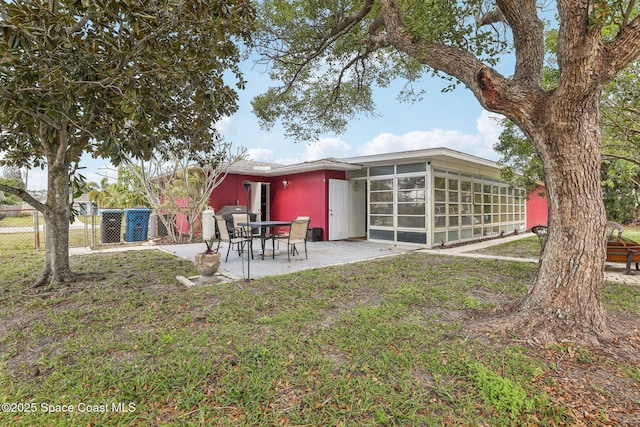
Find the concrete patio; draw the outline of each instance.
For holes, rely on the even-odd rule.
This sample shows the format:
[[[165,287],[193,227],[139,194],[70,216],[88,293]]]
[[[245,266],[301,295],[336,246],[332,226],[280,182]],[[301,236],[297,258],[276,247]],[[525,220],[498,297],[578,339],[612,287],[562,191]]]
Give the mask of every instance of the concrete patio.
[[[324,241],[307,243],[308,259],[305,258],[303,245],[298,245],[299,254],[292,256],[289,263],[287,256],[286,242],[280,244],[280,254],[272,258],[270,251],[270,246],[267,246],[267,255],[264,260],[261,259],[259,242],[257,239],[254,243],[254,258],[247,263],[247,255],[239,256],[237,251],[231,251],[226,263],[227,244],[223,243],[220,249],[222,255],[221,274],[230,279],[242,279],[247,277],[248,266],[251,279],[305,270],[343,264],[399,254],[419,249],[417,246],[380,243],[364,241]],[[157,248],[188,260],[193,260],[196,253],[204,251],[204,244],[197,244],[163,245]]]
[[[246,279],[248,266],[251,279],[361,261],[396,255],[413,251],[435,254],[476,258],[501,259],[512,261],[538,263],[538,259],[526,259],[473,253],[473,251],[486,247],[500,244],[530,236],[531,232],[522,234],[444,249],[427,249],[417,245],[372,242],[363,240],[352,240],[308,242],[308,251],[309,259],[305,259],[303,246],[299,247],[300,253],[287,261],[286,244],[281,244],[281,254],[273,258],[269,255],[262,260],[260,254],[259,241],[255,240],[254,257],[247,267],[247,255],[239,256],[237,252],[231,251],[227,262],[223,262],[228,247],[223,243],[220,248],[223,257],[220,269],[221,280],[239,280]],[[126,246],[103,249],[96,251],[89,248],[71,248],[70,254],[75,255],[102,252],[113,252],[139,250],[161,250],[192,262],[196,254],[204,250],[204,243],[194,244],[156,245]],[[605,280],[609,282],[640,286],[640,273],[633,268],[631,276],[624,273],[624,264],[606,263]]]

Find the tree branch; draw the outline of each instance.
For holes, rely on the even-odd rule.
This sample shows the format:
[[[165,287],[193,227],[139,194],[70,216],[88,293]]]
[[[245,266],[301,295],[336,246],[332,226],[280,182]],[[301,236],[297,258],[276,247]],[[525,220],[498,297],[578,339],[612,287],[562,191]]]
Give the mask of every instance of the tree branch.
[[[15,96],[7,89],[3,86],[0,86],[0,97],[7,99],[11,104],[19,110],[33,117],[38,120],[43,122],[55,129],[59,130],[59,125],[50,119],[48,116],[26,108],[18,102]]]
[[[600,79],[605,83],[631,63],[640,57],[640,14],[630,22],[626,26],[622,27],[618,35],[611,41],[604,44],[603,48],[604,52],[601,58],[602,63],[607,64],[601,68],[605,71]]]
[[[15,195],[39,211],[44,213],[47,208],[48,207],[36,199],[30,194],[26,190],[4,184],[0,183],[0,191]]]
[[[477,28],[487,25],[491,25],[496,23],[505,21],[505,17],[503,13],[500,9],[495,9],[481,15],[480,13],[477,14],[475,19]]]
[[[544,26],[542,22],[538,17],[535,0],[525,0],[521,1],[511,0],[496,0],[499,9],[513,33],[516,61],[514,80],[519,81],[538,82],[538,87],[540,87],[542,80],[542,74],[544,62]]]
[[[74,26],[66,30],[67,37],[68,36],[70,36],[75,33],[81,30],[84,25],[90,20],[92,16],[91,11],[88,11]]]
[[[602,159],[605,160],[624,160],[629,162],[640,166],[640,159],[633,157],[608,153],[602,155]]]

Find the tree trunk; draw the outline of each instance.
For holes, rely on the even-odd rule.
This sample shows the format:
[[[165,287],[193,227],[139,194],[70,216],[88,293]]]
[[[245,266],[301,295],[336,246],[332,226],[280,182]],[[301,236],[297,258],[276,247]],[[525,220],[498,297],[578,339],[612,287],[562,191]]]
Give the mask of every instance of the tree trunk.
[[[77,276],[70,270],[69,259],[69,229],[71,209],[70,202],[70,189],[69,166],[65,161],[49,162],[48,175],[48,185],[47,202],[43,211],[46,229],[45,246],[45,260],[42,274],[32,286],[36,287],[54,283],[60,283],[74,281]]]
[[[517,330],[524,335],[536,337],[543,341],[566,340],[594,344],[611,338],[607,318],[601,303],[601,292],[604,282],[604,264],[606,256],[606,220],[600,180],[601,144],[599,125],[599,98],[597,94],[582,102],[582,108],[576,108],[576,100],[569,100],[559,95],[541,115],[541,124],[529,134],[545,165],[546,189],[549,206],[549,231],[547,243],[543,251],[533,287],[518,307]]]

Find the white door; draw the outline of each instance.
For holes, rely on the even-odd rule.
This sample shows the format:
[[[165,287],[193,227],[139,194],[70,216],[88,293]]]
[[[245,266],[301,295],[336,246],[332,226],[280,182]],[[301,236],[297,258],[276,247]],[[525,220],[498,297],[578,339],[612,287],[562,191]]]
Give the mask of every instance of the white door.
[[[260,220],[261,216],[261,205],[262,191],[262,187],[260,182],[251,182],[250,195],[250,206],[248,206],[249,211],[253,213],[257,214],[257,219]]]
[[[329,221],[328,228],[329,240],[341,240],[349,238],[349,226],[348,203],[348,181],[331,179],[329,181]]]

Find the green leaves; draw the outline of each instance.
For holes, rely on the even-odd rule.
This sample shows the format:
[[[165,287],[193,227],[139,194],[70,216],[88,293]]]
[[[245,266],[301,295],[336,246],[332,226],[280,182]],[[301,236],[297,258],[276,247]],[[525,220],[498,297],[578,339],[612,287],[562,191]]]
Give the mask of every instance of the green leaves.
[[[3,141],[2,149],[10,151],[19,149],[24,158],[12,157],[16,164],[28,164],[57,151],[50,143],[69,145],[66,161],[75,162],[85,149],[118,162],[124,152],[138,158],[147,157],[160,142],[167,144],[162,150],[168,152],[176,141],[187,139],[196,152],[211,144],[215,122],[236,110],[236,88],[244,84],[237,64],[241,58],[241,44],[249,43],[255,12],[248,0],[150,1],[135,0],[65,1],[53,3],[56,7],[52,12],[46,2],[27,0],[0,5],[1,29],[0,52],[4,59],[0,64],[0,103],[0,125],[6,129],[14,129],[13,139]],[[45,140],[38,137],[42,125],[53,130],[45,132],[54,138]],[[60,128],[68,126],[68,141],[60,141]]]
[[[415,101],[422,93],[412,89],[411,84],[421,78],[425,72],[434,71],[419,60],[432,43],[440,43],[467,50],[491,64],[495,63],[493,58],[508,46],[496,31],[481,31],[475,28],[475,17],[480,3],[475,0],[459,2],[401,0],[397,2],[404,27],[401,36],[420,46],[415,53],[407,53],[396,47],[387,27],[388,11],[383,12],[379,1],[266,0],[260,3],[260,18],[256,43],[259,53],[269,68],[271,78],[282,85],[270,89],[253,101],[253,108],[263,127],[268,128],[280,120],[289,136],[302,140],[314,139],[324,132],[343,132],[349,120],[360,114],[375,115],[375,105],[371,95],[375,87],[386,87],[397,79],[407,80],[407,88],[400,95],[401,99]]]

